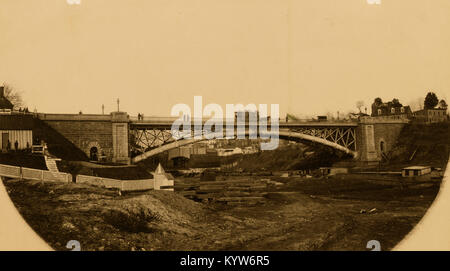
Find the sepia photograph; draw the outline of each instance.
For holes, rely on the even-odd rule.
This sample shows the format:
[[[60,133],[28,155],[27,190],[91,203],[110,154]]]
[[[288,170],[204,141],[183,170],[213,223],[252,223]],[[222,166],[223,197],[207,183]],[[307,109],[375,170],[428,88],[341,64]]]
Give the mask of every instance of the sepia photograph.
[[[0,251],[132,251],[140,252],[177,251],[261,252],[251,259],[232,258],[196,258],[191,255],[176,260],[179,266],[214,268],[221,266],[269,266],[272,260],[264,252],[284,251],[371,251],[450,250],[450,190],[446,185],[450,152],[450,34],[450,2],[445,0],[185,0],[0,0]]]

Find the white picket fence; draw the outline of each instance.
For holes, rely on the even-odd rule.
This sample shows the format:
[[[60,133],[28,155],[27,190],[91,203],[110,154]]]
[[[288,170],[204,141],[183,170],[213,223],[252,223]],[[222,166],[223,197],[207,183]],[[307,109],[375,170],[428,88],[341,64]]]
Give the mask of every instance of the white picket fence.
[[[67,173],[58,172],[58,174],[53,174],[55,173],[49,171],[43,170],[34,169],[22,167],[12,166],[0,164],[0,176],[13,178],[26,179],[45,181],[51,181],[67,183],[72,181],[72,175]]]
[[[13,166],[5,165],[0,165],[0,176],[15,178],[20,178],[21,176],[21,169],[22,168]]]
[[[155,179],[135,180],[121,180],[106,178],[83,175],[76,175],[76,183],[81,184],[86,184],[101,187],[118,189],[122,191],[131,191],[156,190],[160,190],[161,186],[155,186]],[[51,172],[51,171],[12,166],[0,164],[0,176],[4,177],[33,180],[44,181],[50,181],[66,183],[72,183],[72,175],[68,173],[57,172]]]

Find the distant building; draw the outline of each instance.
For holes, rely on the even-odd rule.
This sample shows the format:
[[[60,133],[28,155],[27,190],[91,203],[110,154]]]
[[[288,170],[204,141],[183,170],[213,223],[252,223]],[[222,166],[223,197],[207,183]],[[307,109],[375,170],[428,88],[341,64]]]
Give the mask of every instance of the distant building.
[[[8,115],[0,115],[0,141],[1,151],[5,152],[13,150],[18,150],[31,149],[33,142],[33,127],[34,123],[33,116],[29,115],[10,114]]]
[[[369,115],[365,113],[360,112],[358,113],[350,113],[348,114],[348,118],[351,120],[357,120],[361,118],[361,117],[365,117],[369,116]]]
[[[235,148],[223,148],[217,149],[217,155],[220,156],[229,156],[237,154],[243,154],[243,152],[241,148],[237,147]]]
[[[395,102],[392,101],[384,103],[380,101],[379,102],[375,101],[372,105],[372,111],[371,115],[372,117],[383,116],[390,116],[401,115],[409,118],[410,117],[412,116],[412,112],[410,106],[403,106],[400,102],[399,104],[398,100]]]
[[[243,154],[250,154],[257,153],[259,150],[258,149],[251,146],[247,146],[249,147],[246,147],[242,150]]]
[[[412,167],[407,167],[402,169],[402,176],[405,177],[409,177],[420,176],[431,173],[431,167],[427,166],[410,166]]]
[[[343,168],[327,167],[321,167],[319,170],[323,176],[330,175],[342,174],[346,174],[348,173],[348,169],[347,168]]]
[[[448,118],[447,113],[447,109],[445,108],[435,108],[431,109],[425,109],[414,112],[413,117],[414,117],[414,121],[421,123],[434,123],[443,122],[447,120]]]
[[[205,155],[207,152],[207,144],[203,143],[196,143],[191,146],[191,154],[198,155]]]
[[[0,110],[3,111],[12,111],[14,106],[9,100],[5,97],[4,86],[0,86]]]

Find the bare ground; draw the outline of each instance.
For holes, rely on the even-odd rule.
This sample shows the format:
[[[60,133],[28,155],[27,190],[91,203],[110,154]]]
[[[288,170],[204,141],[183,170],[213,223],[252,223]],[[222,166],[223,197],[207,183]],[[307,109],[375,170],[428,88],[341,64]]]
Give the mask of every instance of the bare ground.
[[[11,179],[3,181],[9,194],[19,211],[37,233],[56,250],[68,250],[65,246],[69,240],[80,240],[82,250],[366,250],[368,240],[379,240],[383,251],[391,249],[419,222],[434,199],[439,189],[440,180],[406,182],[397,177],[383,177],[342,175],[334,178],[324,179],[300,179],[292,178],[284,180],[285,185],[268,193],[266,203],[261,205],[233,207],[214,203],[196,203],[173,192],[163,191],[154,191],[121,195],[114,191],[82,185],[53,183]]]

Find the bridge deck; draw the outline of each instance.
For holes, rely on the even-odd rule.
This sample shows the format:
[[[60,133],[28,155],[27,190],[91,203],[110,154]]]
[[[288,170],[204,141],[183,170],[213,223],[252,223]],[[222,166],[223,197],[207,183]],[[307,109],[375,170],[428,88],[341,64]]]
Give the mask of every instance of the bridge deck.
[[[358,122],[342,121],[301,121],[295,122],[291,121],[289,122],[279,121],[279,128],[298,127],[354,127],[358,126]],[[130,126],[140,129],[138,128],[163,127],[171,127],[176,118],[170,119],[166,119],[157,118],[153,119],[136,120],[130,119]],[[225,126],[227,122],[223,119],[223,125]],[[205,124],[207,120],[202,120],[202,124]],[[191,124],[193,127],[194,123],[192,120]],[[234,126],[237,126],[237,123],[235,121]],[[246,122],[245,126],[248,126],[248,122]],[[270,126],[270,120],[267,125]]]

